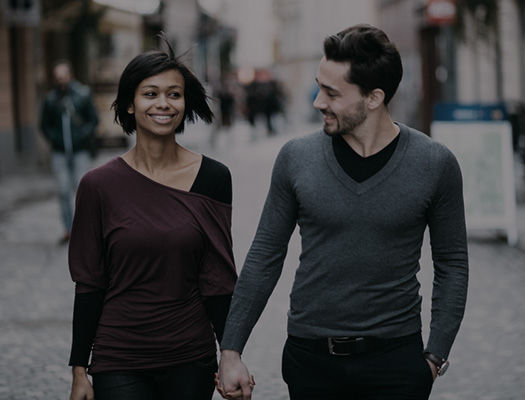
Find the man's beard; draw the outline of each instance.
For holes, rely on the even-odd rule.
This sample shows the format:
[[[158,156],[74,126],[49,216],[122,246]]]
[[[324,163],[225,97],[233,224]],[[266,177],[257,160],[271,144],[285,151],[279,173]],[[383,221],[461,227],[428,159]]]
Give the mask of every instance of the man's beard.
[[[358,127],[364,123],[367,118],[367,115],[365,110],[364,101],[361,101],[358,105],[356,111],[352,114],[348,113],[341,116],[337,118],[337,126],[331,127],[326,124],[323,127],[324,132],[329,136],[343,135],[346,134],[351,133]]]

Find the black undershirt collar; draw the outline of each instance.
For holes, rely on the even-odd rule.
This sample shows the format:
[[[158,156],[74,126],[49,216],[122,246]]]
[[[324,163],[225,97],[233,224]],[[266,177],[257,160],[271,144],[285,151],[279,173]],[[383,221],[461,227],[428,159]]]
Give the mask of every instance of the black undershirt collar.
[[[333,136],[332,139],[332,145],[334,153],[338,162],[348,176],[360,183],[371,177],[383,168],[392,156],[397,146],[400,137],[399,133],[387,146],[377,153],[367,157],[363,157],[353,150],[347,143],[341,135]]]

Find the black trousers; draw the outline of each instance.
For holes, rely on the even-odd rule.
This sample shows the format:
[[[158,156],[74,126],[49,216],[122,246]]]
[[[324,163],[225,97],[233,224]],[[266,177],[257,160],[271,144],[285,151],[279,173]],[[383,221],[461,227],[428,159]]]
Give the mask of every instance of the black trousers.
[[[428,400],[433,384],[433,377],[431,369],[423,355],[423,344],[421,334],[416,334],[388,344],[381,348],[365,353],[346,356],[330,355],[327,347],[313,346],[289,335],[283,351],[282,372],[284,380],[287,384],[291,400]]]
[[[214,355],[209,357],[183,365],[160,369],[141,371],[122,371],[102,372],[93,375],[93,387],[96,400],[172,400],[176,399],[187,400],[211,400],[215,389],[214,376],[218,366],[215,354]]]

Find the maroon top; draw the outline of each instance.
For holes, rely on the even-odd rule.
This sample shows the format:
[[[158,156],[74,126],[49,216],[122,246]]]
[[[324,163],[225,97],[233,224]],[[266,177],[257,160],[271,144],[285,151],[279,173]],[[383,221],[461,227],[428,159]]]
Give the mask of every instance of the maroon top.
[[[87,173],[82,180],[78,190],[76,210],[69,252],[70,275],[76,283],[76,294],[104,290],[104,304],[93,346],[90,373],[112,370],[126,370],[164,367],[185,363],[216,353],[215,339],[212,327],[203,305],[203,297],[232,294],[236,279],[231,234],[231,206],[203,195],[174,189],[155,182],[130,167],[122,158],[118,157]]]

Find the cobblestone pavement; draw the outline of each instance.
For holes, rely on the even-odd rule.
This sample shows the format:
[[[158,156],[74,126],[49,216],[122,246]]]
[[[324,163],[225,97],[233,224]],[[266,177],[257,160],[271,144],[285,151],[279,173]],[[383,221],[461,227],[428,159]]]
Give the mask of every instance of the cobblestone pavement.
[[[0,182],[0,400],[67,399],[70,385],[70,373],[67,363],[70,342],[73,288],[67,267],[67,248],[56,244],[61,232],[57,202],[54,197],[53,181],[48,174],[28,170]],[[466,315],[450,357],[451,366],[446,376],[436,381],[431,400],[522,400],[525,396],[525,289],[525,231],[517,247],[508,247],[505,241],[489,234],[472,236],[469,241],[471,271],[470,288]],[[207,130],[190,126],[180,141],[189,147],[225,162],[231,169],[234,181],[234,205],[233,228],[235,254],[240,267],[253,237],[269,183],[271,167],[278,150],[284,141],[295,135],[312,131],[312,127],[288,127],[285,133],[269,139],[259,132],[254,136],[242,125],[231,132],[221,134],[211,149]],[[289,293],[299,250],[298,236],[294,234],[282,277],[250,339],[243,357],[257,380],[253,399],[282,400],[289,398],[280,373],[281,350],[286,336],[286,315]],[[432,271],[428,241],[423,251],[421,272],[424,322],[428,326]],[[523,191],[523,171],[519,169],[517,179],[520,184],[518,195],[520,202],[518,218],[522,233],[525,226],[525,197]],[[121,152],[104,151],[98,159],[99,163]]]

